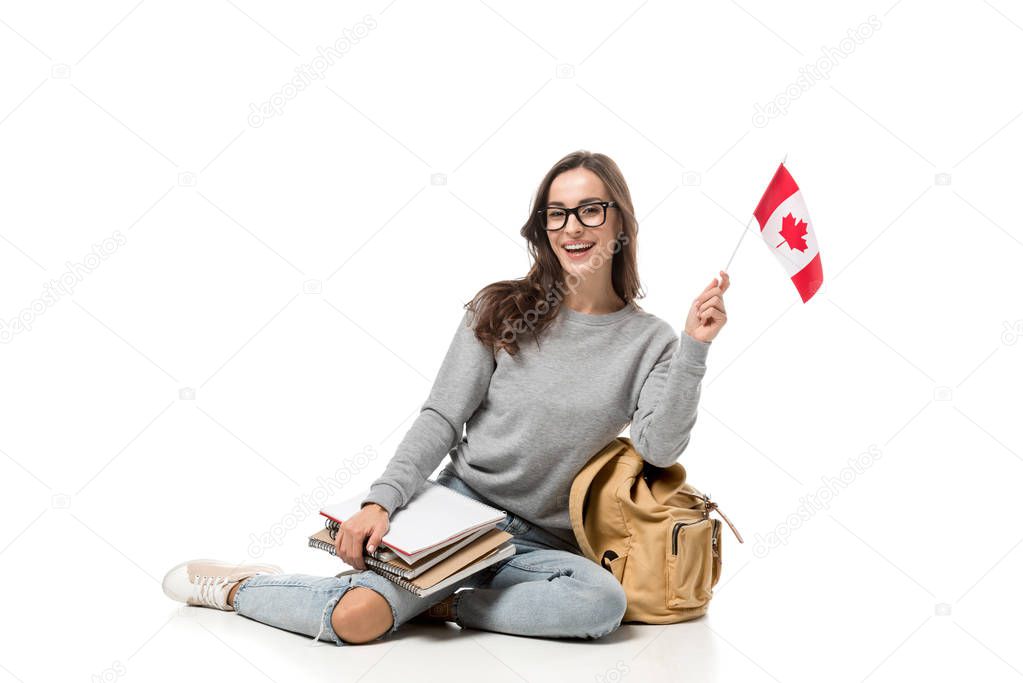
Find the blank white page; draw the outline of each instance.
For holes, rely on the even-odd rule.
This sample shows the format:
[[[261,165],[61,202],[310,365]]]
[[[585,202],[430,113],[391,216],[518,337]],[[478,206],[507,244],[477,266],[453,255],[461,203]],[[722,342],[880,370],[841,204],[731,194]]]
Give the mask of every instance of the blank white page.
[[[382,540],[389,546],[407,555],[412,555],[448,544],[456,539],[485,525],[497,523],[506,517],[506,512],[478,501],[428,479],[421,488],[405,505],[394,512],[389,518],[390,528]],[[369,493],[368,488],[358,495],[340,502],[328,505],[321,509],[321,514],[338,522],[343,522],[360,510],[361,503]]]

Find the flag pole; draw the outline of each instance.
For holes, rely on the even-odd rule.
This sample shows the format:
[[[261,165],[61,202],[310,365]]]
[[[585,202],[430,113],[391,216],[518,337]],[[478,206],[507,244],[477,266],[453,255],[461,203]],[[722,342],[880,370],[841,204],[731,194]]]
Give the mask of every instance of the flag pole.
[[[747,231],[754,217],[752,214],[750,218],[745,226],[739,240],[736,245],[723,271],[728,274],[728,269]],[[781,162],[780,162],[783,166],[787,158],[787,151]]]
[[[726,273],[728,273],[728,269],[747,231],[749,226],[753,219],[752,214],[749,220],[744,228],[739,240],[733,250],[732,254],[723,270]]]

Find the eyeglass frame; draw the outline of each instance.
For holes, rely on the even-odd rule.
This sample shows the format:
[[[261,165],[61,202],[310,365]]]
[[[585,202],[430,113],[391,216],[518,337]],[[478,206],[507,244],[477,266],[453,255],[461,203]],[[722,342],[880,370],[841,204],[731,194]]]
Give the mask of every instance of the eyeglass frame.
[[[549,232],[555,232],[563,230],[567,226],[569,216],[574,215],[579,224],[586,228],[598,228],[604,225],[607,219],[607,208],[619,208],[617,202],[613,200],[608,201],[592,202],[587,202],[570,209],[571,208],[556,206],[548,206],[536,211],[538,215],[544,216],[549,209],[559,209],[566,212],[564,223],[561,227],[553,229],[547,228],[545,219],[544,231]],[[598,205],[603,207],[603,219],[600,224],[593,226],[588,225],[584,223],[578,213],[578,210],[584,207]]]

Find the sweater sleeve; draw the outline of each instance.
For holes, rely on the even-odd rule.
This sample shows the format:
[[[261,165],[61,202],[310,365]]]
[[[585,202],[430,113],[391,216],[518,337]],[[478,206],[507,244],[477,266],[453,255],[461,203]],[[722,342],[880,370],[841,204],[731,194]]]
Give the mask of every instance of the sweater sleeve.
[[[461,440],[465,424],[485,398],[496,365],[493,352],[475,337],[473,313],[467,310],[459,324],[428,397],[416,419],[404,437],[382,475],[371,485],[369,493],[361,502],[362,506],[371,502],[381,505],[390,514],[405,505],[444,458]]]
[[[644,382],[631,423],[630,438],[644,460],[658,467],[667,467],[674,463],[688,445],[696,420],[702,380],[706,370],[706,359],[711,343],[696,340],[683,330],[681,338],[675,337],[665,349]]]

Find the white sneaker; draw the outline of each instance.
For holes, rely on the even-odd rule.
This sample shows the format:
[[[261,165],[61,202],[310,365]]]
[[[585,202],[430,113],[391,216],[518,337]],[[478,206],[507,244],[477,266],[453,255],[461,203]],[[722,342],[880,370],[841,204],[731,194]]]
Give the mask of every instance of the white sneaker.
[[[228,596],[231,590],[238,582],[259,574],[281,574],[282,570],[274,565],[247,565],[204,559],[195,559],[180,564],[171,569],[165,576],[162,583],[163,592],[172,599],[189,605],[210,607],[227,611],[234,611],[233,605],[228,604]]]

